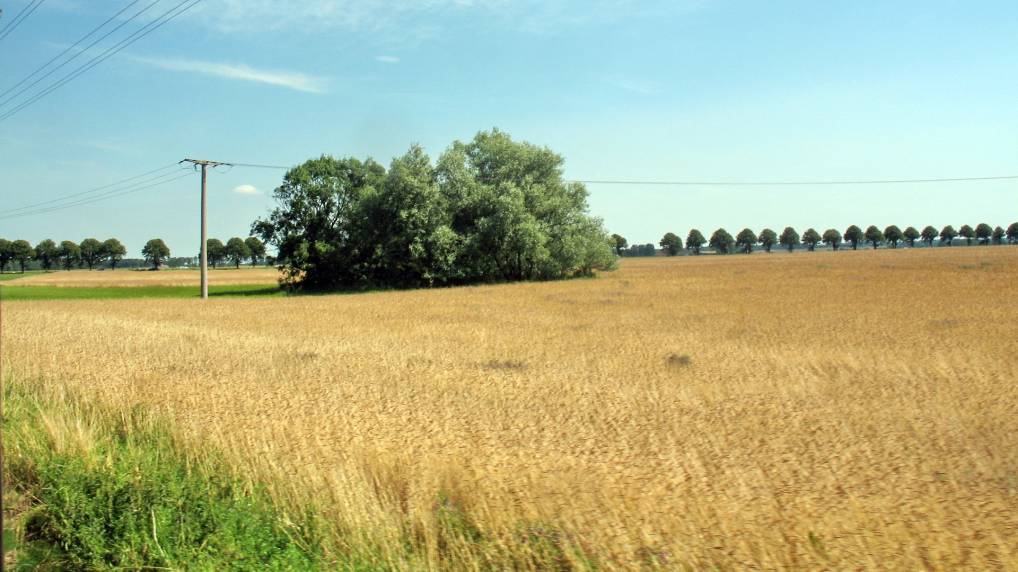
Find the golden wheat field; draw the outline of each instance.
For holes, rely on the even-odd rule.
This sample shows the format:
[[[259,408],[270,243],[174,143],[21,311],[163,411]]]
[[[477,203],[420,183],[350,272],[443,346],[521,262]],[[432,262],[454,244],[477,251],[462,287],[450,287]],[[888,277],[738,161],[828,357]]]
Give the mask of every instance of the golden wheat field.
[[[184,435],[230,450],[243,470],[268,483],[278,503],[294,507],[313,502],[334,526],[337,549],[380,550],[394,567],[406,569],[487,569],[525,566],[505,555],[538,550],[550,543],[561,548],[551,560],[529,560],[529,567],[637,569],[1018,569],[1018,247],[959,248],[626,259],[619,269],[590,280],[351,295],[269,298],[11,302],[3,306],[3,366],[9,378],[70,388],[118,409],[148,405],[170,416]],[[442,535],[438,513],[454,509],[484,537]]]
[[[200,273],[194,269],[180,269],[153,271],[137,269],[122,269],[118,270],[89,271],[83,270],[49,272],[31,275],[17,280],[18,285],[73,287],[122,287],[145,286],[198,286],[200,282]],[[281,273],[274,267],[242,267],[237,269],[231,268],[209,269],[209,284],[220,285],[277,284]]]

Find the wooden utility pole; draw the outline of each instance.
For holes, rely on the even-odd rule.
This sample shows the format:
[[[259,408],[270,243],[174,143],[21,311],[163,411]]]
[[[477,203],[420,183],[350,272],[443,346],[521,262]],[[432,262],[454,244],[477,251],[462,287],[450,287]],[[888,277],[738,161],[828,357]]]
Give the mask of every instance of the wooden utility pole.
[[[201,236],[200,251],[200,284],[201,298],[204,300],[208,298],[208,276],[207,253],[207,168],[221,166],[230,164],[214,161],[185,158],[179,163],[188,162],[196,166],[201,166],[201,211],[200,232]]]

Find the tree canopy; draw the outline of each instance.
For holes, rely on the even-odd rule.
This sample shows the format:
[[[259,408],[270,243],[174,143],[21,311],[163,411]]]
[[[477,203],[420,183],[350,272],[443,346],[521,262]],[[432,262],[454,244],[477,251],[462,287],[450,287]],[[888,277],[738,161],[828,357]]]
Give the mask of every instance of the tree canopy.
[[[883,239],[890,243],[892,248],[897,248],[898,242],[902,241],[905,237],[903,233],[897,225],[888,225],[883,232]]]
[[[105,258],[101,242],[94,238],[86,238],[79,244],[79,252],[80,260],[91,270]]]
[[[910,247],[914,247],[916,242],[921,236],[920,232],[913,226],[909,226],[904,230],[903,235],[904,239],[908,242]]]
[[[791,227],[786,227],[779,237],[779,243],[787,248],[790,253],[800,241],[799,234]]]
[[[628,248],[628,243],[627,239],[618,234],[612,234],[611,237],[612,245],[617,255],[621,256],[624,249]]]
[[[928,246],[932,246],[934,240],[936,240],[939,234],[935,227],[931,226],[926,226],[921,233],[921,237],[923,241],[927,243]]]
[[[251,255],[250,250],[245,240],[239,237],[232,237],[227,242],[224,251],[225,256],[239,269],[240,264]]]
[[[753,247],[757,242],[758,238],[756,234],[749,228],[745,228],[737,234],[735,238],[735,244],[745,253],[752,253]]]
[[[778,243],[778,237],[775,231],[769,228],[764,228],[759,235],[759,242],[763,247],[765,251],[769,253],[774,245]]]
[[[59,252],[58,247],[54,241],[50,239],[44,239],[38,243],[35,249],[35,259],[38,260],[42,269],[47,271],[51,270],[54,264],[58,260]]]
[[[249,252],[249,256],[251,260],[252,266],[256,266],[258,262],[266,257],[266,248],[264,243],[257,237],[251,236],[244,240]]]
[[[114,238],[110,238],[103,242],[102,249],[106,259],[109,261],[111,269],[115,270],[117,265],[127,253],[126,247],[118,240]]]
[[[966,245],[971,245],[972,240],[975,236],[974,229],[970,225],[966,224],[961,226],[958,230],[958,235],[966,240]]]
[[[842,241],[842,234],[837,230],[832,228],[824,231],[822,237],[822,241],[836,251],[838,250]]]
[[[702,233],[697,229],[691,229],[687,236],[686,243],[686,248],[692,251],[695,255],[699,255],[701,247],[706,243],[706,240]]]
[[[170,255],[170,250],[163,240],[158,238],[155,238],[148,241],[143,248],[141,252],[147,262],[151,264],[156,271]]]
[[[863,241],[865,237],[861,228],[855,225],[850,225],[844,233],[843,239],[851,245],[853,250],[857,249],[859,243]]]
[[[942,246],[951,246],[953,242],[954,238],[958,237],[958,233],[952,225],[946,225],[940,233],[940,242]]]
[[[877,249],[879,244],[884,241],[884,234],[876,225],[870,225],[866,230],[864,235],[867,242],[871,244],[873,249]]]
[[[980,244],[989,244],[993,234],[993,228],[989,224],[983,223],[979,223],[975,229],[975,236],[978,240]]]
[[[287,171],[281,186],[273,192],[278,206],[264,219],[254,222],[251,232],[276,247],[290,285],[311,289],[358,288],[374,286],[406,287],[500,281],[541,280],[588,274],[614,266],[613,248],[618,248],[603,228],[601,221],[587,214],[587,191],[582,184],[565,182],[562,175],[563,158],[544,147],[513,141],[506,133],[496,130],[479,133],[470,143],[454,142],[434,164],[419,145],[393,160],[388,170],[372,160],[336,159],[325,155]]]
[[[58,257],[62,268],[69,271],[79,263],[80,257],[80,249],[77,243],[68,240],[64,240],[60,244],[58,252]]]
[[[659,244],[668,256],[676,256],[682,248],[682,243],[681,238],[672,232],[667,232],[662,238]]]
[[[814,251],[816,246],[822,239],[821,235],[813,228],[810,228],[802,234],[802,243],[806,245],[809,251]]]
[[[18,263],[21,272],[24,272],[29,261],[33,258],[34,250],[30,243],[25,240],[17,240],[10,242],[9,250],[11,260]]]
[[[713,233],[709,242],[709,246],[715,250],[718,254],[728,254],[733,247],[735,242],[733,237],[723,228],[719,228]]]

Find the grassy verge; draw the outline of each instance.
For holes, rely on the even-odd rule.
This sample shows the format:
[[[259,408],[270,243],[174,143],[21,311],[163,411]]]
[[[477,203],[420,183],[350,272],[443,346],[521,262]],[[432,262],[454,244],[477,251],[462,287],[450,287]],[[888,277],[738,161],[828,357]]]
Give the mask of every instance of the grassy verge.
[[[8,379],[5,384],[3,410],[5,501],[10,528],[3,533],[12,551],[4,557],[13,570],[120,569],[261,570],[310,570],[335,567],[335,563],[326,566],[313,524],[297,524],[272,506],[264,492],[237,477],[216,454],[188,455],[165,426],[138,412],[114,414],[63,396],[39,397],[25,387]]]
[[[0,299],[7,301],[28,300],[100,299],[165,298],[195,298],[199,296],[198,288],[194,286],[142,286],[120,287],[70,287],[48,286],[7,286],[0,286]],[[277,296],[285,294],[278,286],[255,285],[210,285],[209,296],[220,297],[243,296]]]

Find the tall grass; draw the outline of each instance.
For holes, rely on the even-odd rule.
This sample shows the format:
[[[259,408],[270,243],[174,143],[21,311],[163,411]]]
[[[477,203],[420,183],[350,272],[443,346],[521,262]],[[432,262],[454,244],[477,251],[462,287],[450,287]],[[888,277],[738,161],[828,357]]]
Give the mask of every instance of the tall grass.
[[[72,398],[59,388],[27,387],[12,375],[4,378],[4,475],[7,497],[15,506],[18,536],[15,551],[19,568],[111,570],[118,569],[261,570],[310,570],[320,567],[322,554],[313,527],[300,520],[296,523],[273,508],[263,490],[250,484],[207,448],[184,447],[168,428],[139,409],[114,412]]]

